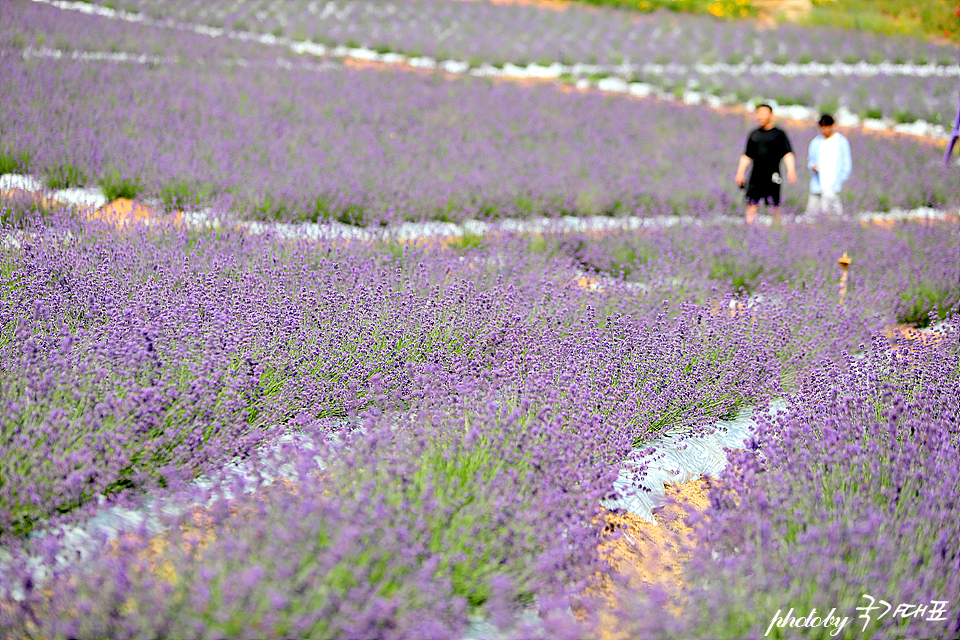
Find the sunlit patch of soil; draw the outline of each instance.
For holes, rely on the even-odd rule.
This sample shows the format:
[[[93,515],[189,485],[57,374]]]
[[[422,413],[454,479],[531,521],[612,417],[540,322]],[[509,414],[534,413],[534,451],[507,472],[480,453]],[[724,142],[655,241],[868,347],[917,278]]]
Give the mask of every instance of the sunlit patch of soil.
[[[936,226],[945,225],[950,226],[960,224],[960,216],[954,213],[948,213],[942,217],[934,218],[926,217],[920,214],[902,219],[886,218],[880,217],[861,220],[861,226],[865,227],[870,225],[877,226],[887,229],[893,229],[904,225],[908,223],[919,224],[927,226]]]
[[[42,191],[30,191],[19,188],[12,188],[14,189],[0,190],[0,203],[6,201],[12,204],[17,204],[29,206],[33,206],[45,209],[57,209],[66,205],[49,197]]]
[[[600,546],[600,551],[614,569],[612,575],[602,577],[596,589],[606,604],[606,610],[600,612],[597,637],[603,640],[629,640],[619,630],[617,611],[620,607],[622,593],[631,594],[647,586],[661,587],[670,592],[676,592],[685,587],[683,568],[690,555],[689,548],[693,538],[693,529],[685,523],[689,509],[703,511],[709,504],[710,480],[703,479],[680,485],[667,485],[665,489],[668,504],[654,510],[655,525],[629,513],[612,513],[607,516],[609,537]]]
[[[178,211],[168,215],[165,211],[125,198],[119,198],[90,213],[88,217],[93,220],[99,220],[121,226],[132,223],[144,223],[168,220],[178,224],[182,223],[182,214]]]

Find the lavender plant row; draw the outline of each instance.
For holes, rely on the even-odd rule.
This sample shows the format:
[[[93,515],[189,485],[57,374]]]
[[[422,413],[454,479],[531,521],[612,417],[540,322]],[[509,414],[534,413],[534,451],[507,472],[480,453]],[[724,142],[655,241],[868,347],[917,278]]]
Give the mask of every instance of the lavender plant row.
[[[581,264],[608,275],[620,275],[639,286],[663,286],[668,294],[690,300],[715,286],[749,296],[768,296],[762,290],[782,282],[802,291],[821,286],[820,293],[827,296],[838,276],[837,258],[842,251],[856,257],[850,268],[848,287],[858,309],[864,313],[876,313],[901,323],[928,326],[930,311],[942,317],[960,301],[960,287],[956,273],[960,242],[956,225],[948,223],[917,229],[879,233],[834,222],[826,238],[801,243],[791,234],[778,235],[765,230],[753,235],[725,226],[688,225],[610,234],[600,240],[591,240],[588,235],[568,234],[562,246]],[[658,274],[684,272],[684,278],[667,285]]]
[[[449,79],[441,74],[303,66],[250,43],[232,43],[252,52],[248,66],[192,63],[155,66],[108,61],[31,59],[4,53],[0,89],[7,170],[44,175],[51,187],[100,184],[106,192],[158,199],[171,208],[195,207],[200,202],[220,201],[259,219],[370,221],[429,218],[454,220],[534,215],[699,211],[708,206],[737,210],[740,196],[731,177],[749,125],[737,116],[677,105],[467,78]],[[850,134],[857,167],[845,194],[850,210],[955,206],[958,179],[938,162],[939,151],[923,142]],[[802,207],[806,175],[803,148],[816,131],[812,127],[791,130],[800,159],[801,186],[787,191],[788,204]],[[187,34],[171,50],[188,50],[197,35]],[[81,22],[100,18],[64,13]]]
[[[841,110],[855,116],[851,123],[858,124],[867,119],[878,120],[884,118],[897,123],[910,123],[921,120],[946,128],[957,113],[957,78],[937,77],[893,77],[882,75],[847,76],[821,75],[797,75],[776,70],[767,72],[755,70],[707,72],[690,69],[675,69],[660,73],[640,72],[629,79],[669,88],[681,99],[688,90],[723,98],[722,103],[733,104],[768,101],[778,105],[803,105],[823,112],[836,113]]]
[[[522,55],[476,56],[463,51],[453,55],[428,49],[428,53],[406,50],[398,46],[364,46],[352,39],[335,44],[321,38],[327,45],[282,36],[278,30],[258,37],[257,32],[221,30],[192,21],[176,23],[79,3],[54,3],[59,7],[77,9],[127,21],[138,26],[145,24],[190,30],[210,36],[259,41],[317,55],[348,55],[441,68],[457,73],[469,72],[474,75],[500,75],[504,73],[585,81],[614,76],[644,87],[648,84],[658,92],[675,93],[678,98],[693,89],[720,99],[721,104],[743,104],[758,98],[834,111],[841,107],[847,110],[856,126],[864,119],[885,119],[899,123],[920,121],[943,127],[955,112],[955,79],[960,71],[956,64],[933,65],[904,63],[899,55],[896,63],[869,56],[870,63],[851,55],[816,63],[805,53],[795,60],[782,54],[748,63],[740,55],[723,62],[709,53],[693,61],[678,61],[663,57],[662,51],[655,57],[597,63],[595,56],[564,61],[541,56],[534,64]],[[102,47],[102,42],[89,36],[80,37],[96,50]],[[79,47],[61,37],[57,40],[66,47]],[[849,76],[856,78],[853,87],[849,83]],[[114,48],[122,38],[110,42]]]
[[[222,0],[206,3],[186,1],[173,4],[150,0],[132,0],[125,5],[125,13],[136,12],[131,18],[199,23],[219,29],[254,32],[330,45],[358,46],[443,59],[451,58],[523,63],[542,62],[619,64],[625,61],[694,64],[700,62],[776,61],[781,62],[882,62],[948,65],[957,64],[956,47],[839,29],[810,29],[789,25],[767,30],[748,21],[727,22],[701,16],[682,16],[665,12],[643,16],[616,10],[601,10],[574,4],[561,11],[532,4],[422,0],[407,2],[386,0],[301,3],[283,0],[268,3]]]
[[[69,54],[75,51],[100,51],[118,53],[142,54],[158,60],[192,58],[211,63],[227,60],[241,60],[247,62],[282,59],[294,60],[298,57],[288,48],[263,46],[277,40],[273,38],[244,37],[238,33],[229,34],[194,24],[183,24],[137,19],[123,20],[124,14],[87,3],[47,3],[30,0],[16,0],[8,5],[0,19],[3,29],[5,46],[15,52],[30,47]]]
[[[532,583],[534,571],[559,570],[576,559],[577,572],[585,569],[581,552],[595,526],[557,522],[567,541],[542,553],[534,532],[544,526],[533,508],[495,496],[537,496],[537,507],[558,500],[556,512],[597,502],[605,470],[630,439],[608,430],[620,421],[612,416],[603,431],[614,437],[592,450],[607,462],[584,455],[580,419],[563,408],[576,396],[586,400],[584,382],[601,370],[557,367],[549,352],[567,329],[550,327],[561,317],[542,308],[532,315],[526,296],[513,312],[503,305],[503,291],[538,291],[568,308],[571,337],[586,338],[580,306],[521,262],[507,290],[455,257],[443,261],[405,251],[399,263],[392,255],[361,252],[345,260],[332,249],[306,245],[292,249],[246,238],[118,236],[106,231],[75,229],[76,242],[54,237],[10,258],[4,325],[40,332],[33,341],[21,335],[7,342],[10,364],[3,397],[19,401],[6,407],[5,489],[5,524],[39,508],[79,506],[96,492],[151,485],[151,465],[167,466],[163,484],[171,487],[195,470],[209,470],[236,452],[236,435],[263,430],[257,425],[290,421],[309,431],[325,413],[345,410],[309,401],[310,394],[329,394],[337,384],[345,384],[346,402],[374,403],[361,438],[343,434],[350,444],[325,471],[324,482],[316,485],[304,468],[294,498],[278,500],[273,518],[261,513],[260,522],[300,522],[306,525],[283,545],[294,552],[284,561],[270,545],[259,549],[266,564],[243,581],[245,593],[220,591],[215,579],[208,603],[194,602],[185,616],[146,595],[162,583],[141,584],[135,568],[116,574],[114,560],[136,563],[143,549],[129,540],[117,555],[108,550],[93,566],[109,567],[95,593],[85,591],[100,580],[72,567],[50,570],[38,600],[28,565],[4,574],[22,594],[15,611],[4,621],[23,631],[57,635],[236,635],[241,630],[310,636],[378,635],[381,624],[395,629],[396,636],[449,634],[464,617],[464,604],[486,602],[492,585],[509,601],[541,589]],[[346,351],[332,354],[344,364],[369,359],[370,372],[342,371],[317,357],[331,345],[331,336],[351,325],[360,332],[343,338]],[[125,621],[107,622],[100,612],[106,592],[122,599],[129,614],[141,604],[164,614],[129,615]],[[230,545],[239,540],[248,568],[251,558],[249,534],[217,527],[217,539],[228,545],[215,566],[229,565]],[[505,323],[485,337],[473,326],[460,335],[456,326],[471,315],[485,324],[494,303]],[[407,550],[406,560],[387,544],[382,555],[370,556],[370,542],[354,532],[381,532]],[[596,481],[556,476],[557,454],[599,476]],[[533,349],[513,350],[538,333],[515,313],[519,312],[555,335]],[[503,537],[504,515],[524,512],[537,519],[537,530],[512,520],[508,538]],[[258,400],[291,393],[299,397],[278,413],[263,412],[275,402]],[[404,355],[403,343],[420,352],[425,338],[452,356],[452,361],[431,349],[419,356]],[[511,379],[510,370],[528,357],[545,367]],[[424,417],[411,423],[386,410],[398,402]],[[397,586],[418,576],[427,589],[417,598]],[[249,608],[250,597],[266,597],[263,622]],[[276,316],[268,324],[244,311],[250,304]],[[473,273],[473,281],[439,287],[457,273]],[[20,295],[44,301],[46,309],[35,303],[31,322]],[[48,463],[29,465],[23,454],[38,450]],[[352,298],[359,304],[357,321],[344,324]],[[316,321],[326,325],[309,341],[302,330]],[[293,570],[312,596],[296,595],[301,588],[288,581]],[[495,507],[492,540],[480,530]],[[293,599],[290,615],[274,613],[284,597]],[[511,556],[523,563],[520,574],[502,565]],[[70,612],[78,605],[88,613],[79,627]],[[316,503],[332,490],[346,502]],[[275,361],[283,343],[299,352]],[[132,483],[105,485],[117,471]],[[313,319],[297,318],[297,298]],[[328,584],[332,598],[324,603],[316,597]],[[86,312],[71,311],[71,301],[85,301]],[[174,289],[149,293],[150,281]],[[46,594],[65,588],[69,602]],[[421,525],[406,523],[403,515],[416,513]],[[266,586],[273,579],[284,584],[276,594]],[[563,269],[562,262],[547,271],[555,278]],[[397,264],[414,269],[400,279]],[[279,342],[263,343],[259,336],[275,335]],[[472,342],[491,353],[485,357],[470,346]],[[308,549],[309,539],[331,541]],[[60,337],[40,327],[59,326]],[[75,394],[90,391],[90,405]],[[546,441],[561,446],[555,453],[545,448]],[[402,487],[394,496],[384,490],[392,485]],[[373,598],[378,605],[370,609],[360,604]],[[77,421],[85,407],[97,411]],[[474,558],[488,559],[478,572]],[[212,397],[199,405],[193,394]],[[145,267],[137,276],[135,255]],[[464,418],[475,425],[464,433]],[[383,456],[391,450],[396,466]],[[568,516],[580,521],[580,508]],[[91,389],[90,372],[100,388]],[[18,488],[34,487],[26,497]],[[511,432],[522,440],[502,439]],[[432,327],[434,339],[421,332]],[[558,394],[541,396],[550,387]],[[179,565],[174,574],[187,577]]]
[[[821,389],[819,370],[893,321],[888,259],[956,253],[956,229],[825,227],[814,243],[804,229],[730,231],[729,246],[749,254],[795,255],[794,277],[758,286],[748,301],[735,279],[705,278],[701,268],[728,262],[728,251],[672,261],[671,251],[708,249],[717,230],[657,234],[649,240],[649,277],[629,280],[608,265],[590,265],[590,238],[548,234],[539,239],[500,234],[447,248],[406,244],[286,241],[237,233],[137,227],[125,232],[62,213],[21,223],[35,240],[4,252],[0,347],[3,392],[0,507],[6,553],[0,625],[12,635],[45,637],[242,636],[353,637],[459,637],[473,611],[505,624],[524,603],[533,604],[549,637],[581,636],[586,632],[565,610],[593,610],[582,589],[605,566],[596,549],[604,526],[599,510],[627,453],[668,432],[704,436],[717,419],[790,390]],[[173,517],[163,543],[135,530],[78,564],[57,562],[63,541],[24,534],[94,513],[101,494],[109,501],[169,491],[207,508]],[[295,485],[267,484],[256,475],[262,448],[290,431],[314,443],[308,448],[280,449],[276,462],[294,468]],[[860,278],[839,306],[832,276],[807,265],[839,245],[852,247]],[[247,460],[253,472],[235,479],[230,499],[188,481],[238,458]],[[929,287],[940,286],[936,268],[911,273]],[[599,288],[576,284],[584,272],[597,276]]]
[[[271,434],[268,428],[294,420],[303,410],[316,416],[345,415],[369,404],[370,387],[390,389],[400,405],[416,404],[420,378],[445,379],[450,375],[484,379],[486,369],[496,370],[507,398],[546,374],[559,390],[575,384],[575,397],[592,397],[618,415],[637,402],[643,385],[659,386],[676,375],[668,369],[634,377],[621,368],[632,362],[667,367],[671,358],[643,357],[645,339],[631,341],[630,354],[597,345],[595,363],[568,350],[574,344],[612,339],[603,316],[643,310],[644,323],[629,331],[676,334],[679,360],[690,361],[706,344],[687,343],[701,330],[665,324],[659,300],[618,296],[615,287],[598,300],[567,284],[578,276],[570,257],[560,254],[536,268],[523,266],[536,257],[518,256],[499,267],[483,254],[466,263],[455,255],[416,264],[421,284],[399,281],[394,265],[402,269],[413,256],[340,251],[333,240],[317,246],[304,243],[276,271],[274,260],[283,248],[267,238],[178,235],[124,240],[102,231],[88,240],[32,244],[6,257],[3,313],[6,415],[10,428],[5,477],[35,478],[25,494],[16,483],[4,482],[4,532],[29,530],[36,518],[84,504],[97,495],[134,485],[164,483],[166,474],[198,473],[217,460],[246,451]],[[716,393],[659,393],[658,407],[615,419],[625,440],[638,443],[681,421],[707,419],[762,393],[777,371],[753,372],[739,362],[724,373],[713,361],[748,352],[718,343],[702,354],[704,371],[691,370],[684,384],[709,385]],[[489,318],[480,313],[473,328],[455,329],[453,304],[462,305],[478,296],[478,310],[493,304],[507,314],[503,292],[520,286],[510,320],[482,330]],[[622,397],[598,386],[602,380],[620,380],[632,387]],[[740,320],[720,318],[711,321],[730,327],[713,339],[734,339]],[[431,287],[451,280],[449,270],[471,278],[451,291]],[[502,282],[493,294],[482,291],[488,270]],[[544,341],[520,347],[545,330]],[[533,298],[521,294],[529,286]],[[736,382],[744,374],[751,383]]]
[[[724,482],[711,491],[711,505],[701,520],[697,550],[686,574],[692,581],[678,593],[639,593],[622,613],[625,633],[638,637],[785,638],[789,637],[952,638],[960,634],[960,613],[957,608],[960,568],[956,454],[960,453],[960,432],[957,428],[960,383],[956,325],[941,341],[894,351],[878,340],[859,360],[851,359],[839,367],[826,366],[791,398],[792,410],[765,421],[752,449],[733,458]],[[678,597],[686,603],[683,619],[662,615],[662,605]],[[785,625],[788,618],[805,619],[808,614],[821,622],[802,629]]]

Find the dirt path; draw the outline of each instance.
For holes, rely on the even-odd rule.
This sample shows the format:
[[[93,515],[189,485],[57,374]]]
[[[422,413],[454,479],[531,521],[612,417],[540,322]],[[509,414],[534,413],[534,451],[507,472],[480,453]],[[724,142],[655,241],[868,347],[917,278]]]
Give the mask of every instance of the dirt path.
[[[709,504],[710,481],[705,478],[680,485],[667,485],[665,495],[670,501],[667,505],[654,510],[655,525],[629,513],[611,514],[608,518],[608,526],[618,534],[601,545],[600,550],[607,558],[614,570],[614,576],[601,580],[600,592],[609,608],[600,615],[598,637],[603,640],[628,640],[619,623],[622,598],[647,585],[659,586],[673,593],[685,586],[683,568],[690,555],[689,548],[693,541],[693,529],[685,523],[689,508],[699,511],[705,510]]]

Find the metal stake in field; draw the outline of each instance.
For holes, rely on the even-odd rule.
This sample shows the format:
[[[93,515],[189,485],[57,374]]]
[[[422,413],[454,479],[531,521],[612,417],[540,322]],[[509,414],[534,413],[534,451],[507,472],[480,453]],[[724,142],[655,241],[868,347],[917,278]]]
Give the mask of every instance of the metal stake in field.
[[[839,287],[839,294],[840,304],[843,305],[847,290],[847,286],[849,267],[852,261],[845,251],[844,254],[838,259],[838,263],[841,267],[842,271]]]

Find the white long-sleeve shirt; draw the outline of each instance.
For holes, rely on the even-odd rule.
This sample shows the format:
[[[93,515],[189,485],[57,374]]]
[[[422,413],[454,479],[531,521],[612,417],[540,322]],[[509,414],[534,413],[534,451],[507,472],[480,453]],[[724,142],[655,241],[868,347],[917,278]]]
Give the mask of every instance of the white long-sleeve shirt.
[[[840,139],[837,134],[833,134],[828,138],[824,138],[820,144],[818,170],[821,185],[824,195],[830,195],[835,192],[838,174],[839,159],[840,153]]]

